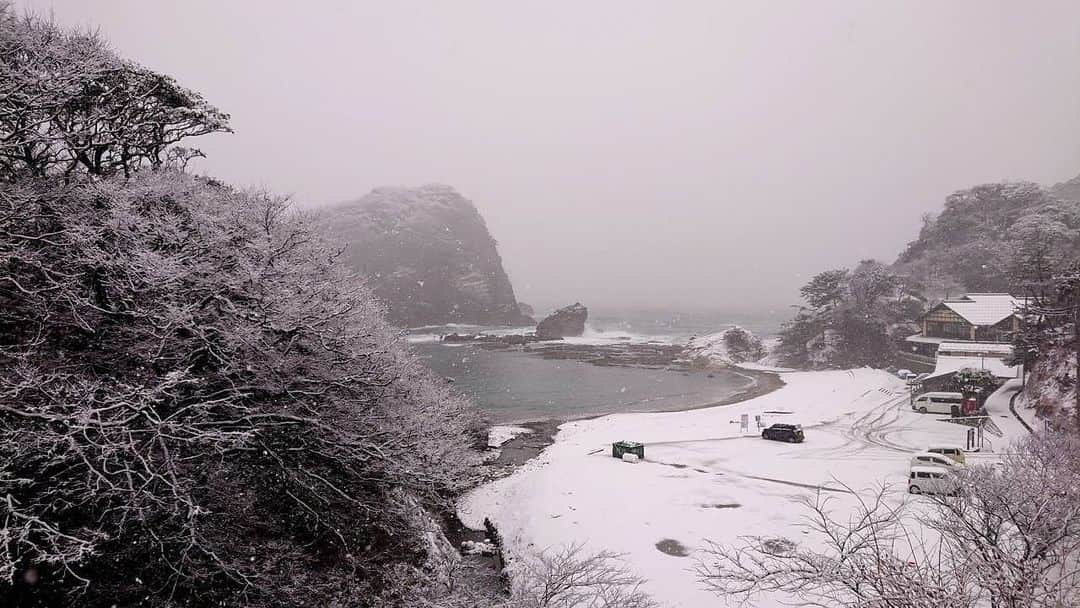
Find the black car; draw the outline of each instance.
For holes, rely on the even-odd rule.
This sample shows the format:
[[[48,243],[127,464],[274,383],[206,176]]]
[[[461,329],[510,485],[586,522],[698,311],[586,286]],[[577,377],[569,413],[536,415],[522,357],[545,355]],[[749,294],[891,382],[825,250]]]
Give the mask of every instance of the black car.
[[[787,424],[783,424],[777,423],[763,430],[762,437],[765,439],[795,443],[804,441],[804,434],[801,425]]]

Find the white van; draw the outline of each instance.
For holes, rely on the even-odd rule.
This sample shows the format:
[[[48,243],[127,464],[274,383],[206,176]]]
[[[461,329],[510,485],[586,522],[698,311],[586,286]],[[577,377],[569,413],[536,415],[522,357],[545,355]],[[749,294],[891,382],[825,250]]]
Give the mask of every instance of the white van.
[[[926,449],[927,453],[943,455],[960,464],[965,464],[966,460],[965,453],[961,448],[953,446],[931,446]]]
[[[954,410],[958,412],[962,411],[963,397],[961,393],[951,392],[929,392],[919,395],[912,403],[912,409],[922,414],[930,413],[937,414],[952,414]]]
[[[929,467],[950,468],[959,466],[957,462],[945,455],[926,452],[928,453],[918,453],[912,456],[910,463],[911,467]]]
[[[939,467],[911,466],[908,482],[908,492],[912,494],[950,494],[956,491],[958,486],[956,479],[945,469]]]

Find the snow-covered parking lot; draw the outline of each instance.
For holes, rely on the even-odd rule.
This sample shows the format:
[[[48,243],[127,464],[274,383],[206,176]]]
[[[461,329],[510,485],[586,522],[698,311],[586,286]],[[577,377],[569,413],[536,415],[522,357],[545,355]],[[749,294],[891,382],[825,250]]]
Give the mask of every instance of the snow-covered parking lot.
[[[458,513],[465,524],[480,529],[485,516],[497,524],[510,554],[583,543],[588,550],[606,550],[623,553],[631,570],[648,580],[646,589],[665,605],[676,607],[715,606],[719,600],[699,586],[695,569],[706,540],[730,544],[745,535],[783,536],[799,542],[804,533],[800,523],[806,513],[793,499],[821,488],[835,496],[838,509],[855,501],[843,486],[871,491],[886,482],[897,486],[896,500],[912,500],[904,492],[911,453],[935,444],[964,446],[967,427],[940,421],[942,417],[911,412],[905,384],[883,371],[864,369],[847,371],[783,373],[784,388],[736,405],[672,413],[614,415],[563,424],[554,444],[514,474],[475,490],[461,501]],[[804,425],[806,442],[791,444],[762,440],[753,422],[759,414],[767,424],[785,421]],[[630,464],[611,457],[611,442],[625,440],[645,442],[646,460]],[[994,395],[992,412],[1007,436],[991,439],[1000,450],[1018,428],[999,413],[1002,398],[1007,412],[1007,394]],[[777,606],[779,598],[757,598],[754,606]],[[749,415],[749,430],[742,434],[740,415]],[[969,455],[969,462],[995,457],[986,453]]]

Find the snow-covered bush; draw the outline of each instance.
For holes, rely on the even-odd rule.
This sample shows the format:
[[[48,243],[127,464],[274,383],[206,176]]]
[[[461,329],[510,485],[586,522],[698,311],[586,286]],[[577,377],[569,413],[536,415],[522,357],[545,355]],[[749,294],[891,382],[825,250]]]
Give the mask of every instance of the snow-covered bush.
[[[106,598],[124,605],[160,594],[185,597],[195,605],[282,605],[299,588],[310,602],[345,590],[374,597],[390,564],[412,561],[423,546],[411,507],[392,489],[435,504],[467,484],[480,425],[470,404],[450,394],[407,350],[369,293],[334,264],[336,256],[280,198],[244,192],[180,173],[160,171],[87,183],[22,182],[2,189],[0,204],[0,346],[0,492],[6,551],[0,554],[0,594],[22,592],[25,573],[32,567],[51,594],[85,593],[79,604],[91,606]]]
[[[422,587],[410,587],[410,608],[657,608],[661,605],[642,589],[645,579],[630,572],[621,555],[605,551],[594,553],[586,552],[579,544],[528,553],[513,558],[508,568],[512,573],[509,589],[500,590],[488,573],[469,571],[469,565],[460,560],[441,564],[434,575],[413,577]]]
[[[1077,377],[1080,372],[1076,355],[1080,333],[1077,327],[1077,311],[1080,307],[1080,262],[1075,262],[1055,273],[1040,255],[1022,261],[1019,267],[1028,277],[1025,287],[1022,315],[1025,320],[1019,332],[1014,335],[1012,363],[1022,365],[1030,373],[1025,401],[1035,407],[1040,416],[1053,420],[1054,424],[1069,424],[1080,430],[1080,408],[1077,404]],[[1071,414],[1071,421],[1064,415]]]
[[[757,361],[766,354],[761,340],[751,332],[740,327],[736,326],[723,332],[723,340],[730,358],[735,362]]]
[[[1057,419],[1067,419],[1076,405],[1076,353],[1072,348],[1047,345],[1040,357],[1032,364],[1024,395],[1024,402],[1036,410],[1037,415],[1048,420]]]
[[[961,392],[966,394],[971,393],[980,392],[984,395],[989,395],[1000,383],[993,373],[988,370],[967,367],[958,370],[954,379],[955,384],[959,387]]]
[[[688,341],[682,358],[702,367],[715,366],[724,366],[746,362],[752,362],[760,360],[766,353],[762,340],[748,330],[738,326],[734,326],[721,332],[692,338]]]

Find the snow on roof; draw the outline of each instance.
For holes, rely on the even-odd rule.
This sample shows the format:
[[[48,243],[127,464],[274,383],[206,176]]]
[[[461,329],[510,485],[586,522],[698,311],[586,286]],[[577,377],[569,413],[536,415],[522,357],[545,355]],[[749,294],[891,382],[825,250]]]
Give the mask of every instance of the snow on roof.
[[[1012,345],[1007,343],[942,341],[939,345],[938,354],[947,356],[952,353],[963,354],[973,354],[977,355],[981,353],[1000,356],[1005,355],[1010,355],[1013,351]]]
[[[942,304],[975,326],[992,326],[1016,313],[1020,307],[1020,302],[1010,294],[1004,293],[971,293],[956,299],[945,300]]]
[[[926,343],[939,344],[948,340],[947,338],[935,337],[927,337],[920,334],[916,334],[906,337],[905,341],[916,343]]]
[[[980,369],[985,369],[991,372],[996,378],[1018,378],[1018,367],[1006,365],[1001,358],[993,357],[967,356],[943,356],[939,354],[934,371],[925,380],[955,372],[965,368]]]

